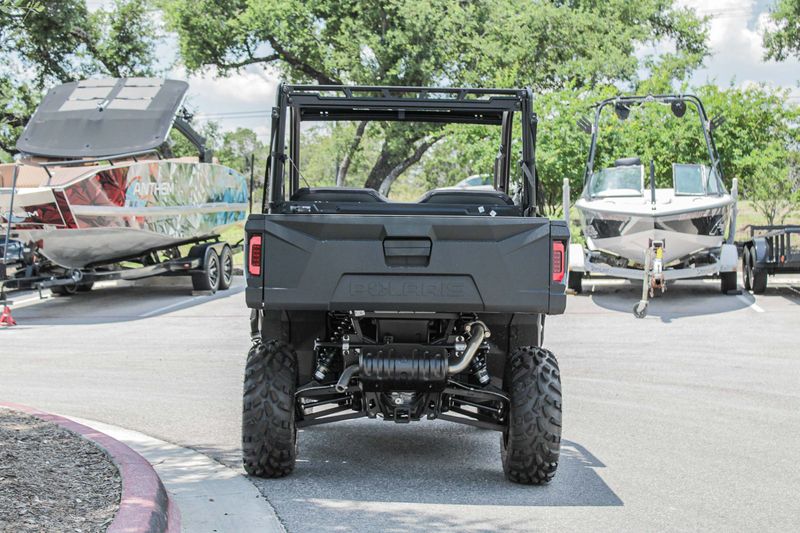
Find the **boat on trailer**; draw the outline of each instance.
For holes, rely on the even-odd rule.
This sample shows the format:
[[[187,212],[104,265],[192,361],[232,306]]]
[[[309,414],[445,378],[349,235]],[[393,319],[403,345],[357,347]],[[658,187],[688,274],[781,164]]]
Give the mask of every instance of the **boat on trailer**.
[[[657,291],[665,292],[667,280],[691,279],[718,275],[723,293],[736,292],[738,251],[733,243],[736,224],[737,185],[735,179],[731,192],[726,190],[712,132],[719,122],[709,121],[700,100],[693,95],[622,96],[605,100],[596,105],[594,124],[584,120],[578,124],[592,136],[582,195],[576,202],[586,246],[571,244],[569,288],[581,293],[583,276],[597,274],[643,281],[642,298],[634,307],[634,315],[640,318],[646,316],[649,298]],[[639,157],[618,158],[609,168],[594,169],[601,112],[606,106],[613,106],[619,118],[625,118],[633,106],[660,104],[670,107],[676,116],[682,117],[690,105],[697,112],[708,155],[708,161],[672,164],[672,188],[656,187],[654,162],[650,161],[648,173]],[[565,181],[565,213],[569,212],[568,186]]]
[[[18,161],[0,167],[0,283],[11,288],[27,285],[50,286],[55,292],[70,293],[88,286],[96,279],[133,279],[168,273],[191,275],[196,289],[213,290],[229,287],[233,269],[233,246],[220,240],[222,230],[244,220],[248,209],[249,179],[232,169],[215,163],[205,141],[192,127],[183,105],[188,86],[187,82],[152,78],[126,78],[118,79],[94,79],[62,84],[49,91],[17,141]],[[173,127],[197,149],[197,157],[173,157],[167,140]],[[187,257],[181,257],[180,246],[193,245]]]

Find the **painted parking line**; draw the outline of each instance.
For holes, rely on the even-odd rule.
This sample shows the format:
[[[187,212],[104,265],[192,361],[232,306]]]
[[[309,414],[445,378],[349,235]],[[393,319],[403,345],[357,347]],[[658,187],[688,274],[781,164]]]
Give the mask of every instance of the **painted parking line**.
[[[188,304],[197,300],[201,300],[210,301],[224,297],[232,296],[244,292],[245,287],[238,287],[211,295],[193,296],[165,306],[163,306],[139,315],[139,318],[147,318]]]
[[[755,299],[751,302],[743,293],[737,296],[741,301],[745,302],[748,306],[750,308],[754,311],[759,313],[763,313],[766,311],[755,303]]]
[[[175,303],[161,307],[155,309],[139,315],[139,317],[144,318],[148,317],[170,310],[191,302],[200,298],[204,298],[201,296],[194,296]]]

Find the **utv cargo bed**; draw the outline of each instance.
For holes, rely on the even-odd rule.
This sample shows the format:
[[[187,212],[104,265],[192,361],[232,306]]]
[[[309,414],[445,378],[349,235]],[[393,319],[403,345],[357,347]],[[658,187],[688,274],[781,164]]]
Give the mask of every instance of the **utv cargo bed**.
[[[354,310],[379,311],[562,313],[566,304],[562,283],[551,282],[551,265],[552,241],[566,242],[569,235],[565,225],[545,218],[519,217],[492,217],[341,215],[308,214],[278,215],[250,216],[246,228],[248,236],[262,235],[262,277],[249,277],[246,295],[248,305],[265,309],[349,311]]]

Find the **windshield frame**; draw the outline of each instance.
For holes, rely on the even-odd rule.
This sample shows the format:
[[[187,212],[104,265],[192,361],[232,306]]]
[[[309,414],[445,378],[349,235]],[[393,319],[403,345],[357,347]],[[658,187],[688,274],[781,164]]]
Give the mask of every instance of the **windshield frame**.
[[[644,165],[638,165],[614,166],[604,168],[592,173],[591,177],[587,182],[587,195],[591,198],[632,198],[644,196]],[[593,191],[596,180],[602,173],[610,171],[617,171],[625,169],[630,169],[638,166],[639,172],[639,191],[635,194],[631,193],[617,194],[604,194],[602,190],[598,193]],[[610,189],[619,191],[628,190],[633,191],[633,189]]]

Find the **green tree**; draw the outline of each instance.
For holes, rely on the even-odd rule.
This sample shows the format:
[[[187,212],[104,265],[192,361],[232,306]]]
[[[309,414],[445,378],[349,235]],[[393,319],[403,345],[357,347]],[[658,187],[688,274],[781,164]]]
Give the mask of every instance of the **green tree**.
[[[119,77],[155,74],[155,47],[159,38],[158,29],[149,12],[149,0],[115,0],[110,8],[89,12],[85,0],[4,0],[0,13],[0,149],[8,154],[15,153],[14,143],[34,109],[43,90],[54,84],[67,82],[97,75]]]
[[[765,58],[781,61],[793,56],[800,58],[800,0],[777,0],[776,4],[770,9],[770,18],[773,25],[764,32],[764,45],[766,49]]]
[[[605,82],[635,83],[642,71],[653,70],[668,71],[670,77],[681,76],[699,65],[707,53],[705,23],[690,10],[674,8],[671,1],[648,0],[642,2],[577,0],[568,1],[484,0],[465,2],[458,0],[370,0],[174,0],[162,2],[168,26],[178,34],[181,58],[190,71],[214,66],[220,74],[254,64],[277,69],[290,81],[392,85],[446,85],[499,86],[532,85],[537,92],[586,87]],[[440,127],[412,127],[404,123],[379,125],[380,147],[365,184],[376,188],[396,178],[435,145],[442,134]],[[656,56],[643,56],[636,52],[655,43],[672,42],[673,50]],[[355,127],[351,143],[348,139],[341,163],[358,150],[364,132]],[[343,164],[338,172],[340,181],[345,180],[348,166]]]

